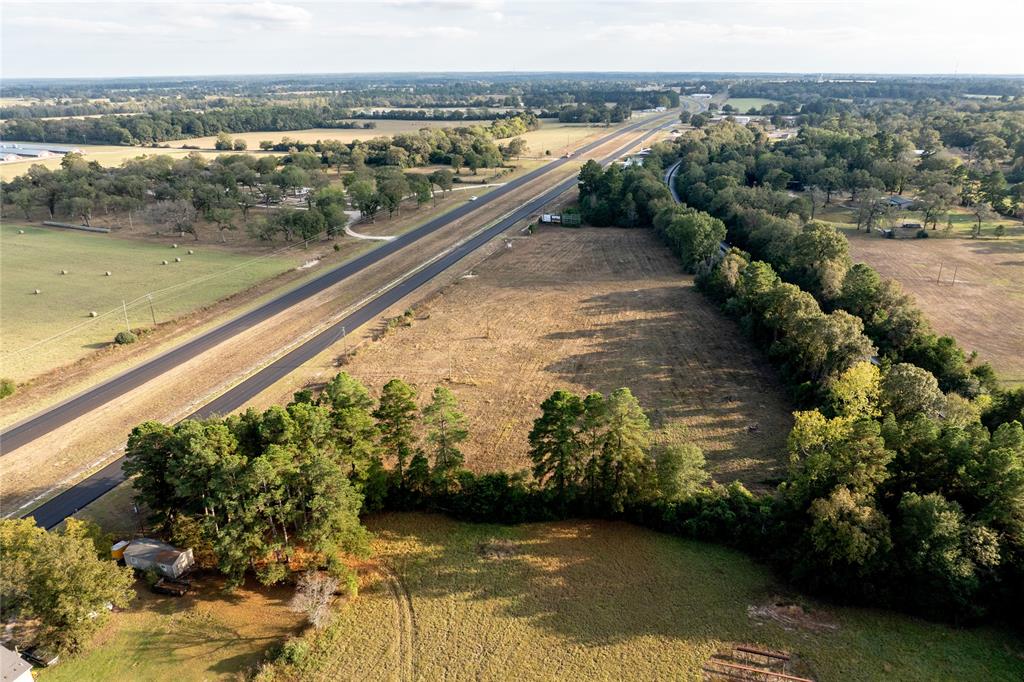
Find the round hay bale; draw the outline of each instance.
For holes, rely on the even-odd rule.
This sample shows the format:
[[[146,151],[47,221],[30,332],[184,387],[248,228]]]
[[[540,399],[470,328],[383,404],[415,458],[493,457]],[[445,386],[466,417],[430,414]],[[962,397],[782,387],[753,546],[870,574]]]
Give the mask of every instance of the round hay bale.
[[[188,255],[192,255],[194,254],[194,250],[190,250],[192,249],[188,250]]]
[[[68,273],[69,272],[65,269],[61,269],[60,274],[63,275],[67,275]]]
[[[179,257],[176,257],[174,261],[179,263],[183,260]]]
[[[93,318],[97,317],[98,315],[99,314],[95,311],[90,311],[89,316]]]
[[[162,265],[167,265],[168,263],[168,261],[166,260],[162,260]]]
[[[105,271],[105,276],[109,277],[110,276],[112,275],[111,271]]]
[[[41,290],[39,289],[34,289],[34,294],[37,295],[41,294]]]
[[[22,235],[25,234],[25,231],[21,229],[19,229],[17,233]]]
[[[177,243],[173,243],[172,246],[172,248],[176,249],[178,248],[178,244]]]

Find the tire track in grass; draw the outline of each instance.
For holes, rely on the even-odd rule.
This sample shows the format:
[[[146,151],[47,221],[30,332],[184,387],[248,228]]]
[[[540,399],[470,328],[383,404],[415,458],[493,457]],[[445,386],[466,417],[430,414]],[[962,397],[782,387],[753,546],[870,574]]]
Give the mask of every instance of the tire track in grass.
[[[410,595],[404,584],[396,573],[389,566],[381,565],[380,571],[394,600],[394,622],[396,631],[398,635],[398,652],[397,652],[399,676],[400,682],[412,682],[415,678],[415,664],[414,660],[415,650],[415,633],[416,629],[415,616]]]

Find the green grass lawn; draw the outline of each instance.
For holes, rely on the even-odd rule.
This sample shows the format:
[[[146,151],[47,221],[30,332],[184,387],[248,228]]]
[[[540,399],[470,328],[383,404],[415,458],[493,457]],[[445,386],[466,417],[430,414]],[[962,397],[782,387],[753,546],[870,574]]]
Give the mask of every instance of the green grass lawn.
[[[186,235],[177,247],[122,238],[109,234],[96,234],[6,222],[0,229],[0,345],[3,349],[1,375],[22,381],[54,367],[70,362],[111,341],[116,333],[125,328],[125,315],[121,308],[123,300],[129,302],[128,321],[133,328],[152,326],[154,313],[158,323],[186,314],[302,263],[302,249],[286,254],[263,257],[233,253],[208,243],[196,243]],[[152,292],[153,311],[143,297]],[[95,311],[101,316],[91,319],[90,311]]]
[[[627,524],[583,521],[510,527],[459,523],[443,517],[418,514],[387,514],[368,519],[375,534],[375,560],[394,569],[400,583],[379,581],[364,586],[359,598],[343,607],[332,625],[310,640],[309,654],[299,666],[277,669],[276,680],[397,679],[411,670],[415,679],[622,680],[697,679],[704,661],[719,649],[739,642],[786,650],[805,662],[817,680],[1020,680],[1024,672],[1024,641],[996,629],[961,630],[887,612],[823,605],[788,593],[767,570],[742,554],[723,548],[662,535]],[[787,629],[774,620],[749,616],[748,608],[773,604],[782,597],[806,608],[810,627]],[[410,608],[401,607],[401,585],[409,595]]]
[[[778,101],[764,98],[729,98],[724,104],[730,105],[737,109],[742,114],[746,114],[750,108],[755,108],[759,109],[768,104],[778,104]]]

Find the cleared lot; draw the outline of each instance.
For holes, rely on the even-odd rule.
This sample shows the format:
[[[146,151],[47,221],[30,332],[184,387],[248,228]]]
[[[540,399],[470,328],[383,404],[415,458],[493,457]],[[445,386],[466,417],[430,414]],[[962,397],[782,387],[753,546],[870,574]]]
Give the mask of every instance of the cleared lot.
[[[847,229],[853,260],[868,263],[886,277],[898,280],[907,292],[912,294],[937,331],[953,336],[968,352],[977,351],[980,360],[990,362],[1003,382],[1012,386],[1024,384],[1024,237],[1024,227],[1010,227],[1003,238],[988,236],[974,240],[964,236],[965,225],[961,222],[950,237],[888,240]]]
[[[755,486],[777,478],[782,470],[781,452],[790,423],[790,409],[761,355],[742,338],[737,327],[708,304],[667,251],[650,232],[641,230],[544,228],[529,238],[518,238],[472,272],[416,307],[412,326],[396,326],[343,361],[344,369],[377,390],[392,377],[404,378],[426,396],[435,385],[447,382],[457,395],[470,420],[471,441],[465,448],[468,466],[479,471],[519,468],[528,465],[526,437],[541,401],[560,387],[582,393],[631,387],[669,441],[694,439],[705,449],[711,470],[719,480],[740,480]],[[327,376],[337,371],[333,357],[322,357],[318,366],[308,367],[295,376]],[[290,383],[259,397],[260,405],[284,401],[300,384]]]

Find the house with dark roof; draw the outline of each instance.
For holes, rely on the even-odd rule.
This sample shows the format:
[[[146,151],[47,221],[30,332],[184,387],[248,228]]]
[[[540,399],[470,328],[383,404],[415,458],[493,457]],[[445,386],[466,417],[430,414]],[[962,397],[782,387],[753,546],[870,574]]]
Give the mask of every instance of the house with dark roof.
[[[910,209],[913,205],[915,201],[901,196],[894,195],[889,197],[888,202],[889,205],[901,210]]]

